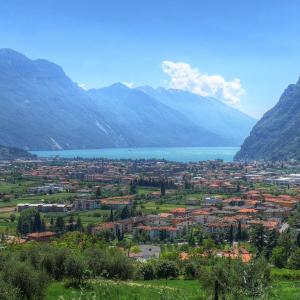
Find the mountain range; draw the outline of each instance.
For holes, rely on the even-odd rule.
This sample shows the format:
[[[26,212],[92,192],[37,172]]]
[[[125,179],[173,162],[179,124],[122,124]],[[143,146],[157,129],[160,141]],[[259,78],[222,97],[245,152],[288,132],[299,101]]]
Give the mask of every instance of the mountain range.
[[[249,133],[255,122],[254,119],[214,98],[203,97],[189,92],[171,89],[146,87],[130,88],[120,82],[104,88],[87,90],[82,89],[66,75],[61,67],[53,63],[43,59],[32,60],[20,53],[10,49],[0,49],[0,144],[32,150],[71,149],[80,149],[114,147],[144,147],[167,146],[238,146]]]
[[[250,161],[253,160],[261,160],[280,161],[292,159],[300,160],[300,78],[297,83],[289,85],[280,98],[278,103],[270,110],[264,114],[261,120],[259,120],[252,130],[249,137],[244,142],[240,150],[235,157],[236,160]]]

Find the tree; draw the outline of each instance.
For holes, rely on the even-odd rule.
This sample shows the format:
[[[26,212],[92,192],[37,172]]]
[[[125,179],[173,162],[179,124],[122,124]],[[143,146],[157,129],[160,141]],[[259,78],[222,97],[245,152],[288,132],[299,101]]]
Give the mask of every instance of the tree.
[[[191,246],[195,246],[196,242],[194,235],[193,230],[191,230],[190,235],[188,240],[188,244]]]
[[[136,194],[136,183],[132,181],[130,183],[130,194]]]
[[[79,286],[83,281],[85,273],[85,265],[83,261],[83,259],[78,256],[73,255],[69,255],[65,263],[65,264],[66,275],[70,278],[71,278],[72,284],[76,285],[74,286]]]
[[[277,244],[278,236],[277,232],[274,230],[272,230],[268,232],[266,238],[266,245],[265,254],[267,259],[270,259],[271,255],[272,257],[272,252],[274,248],[275,248]]]
[[[288,257],[290,256],[292,251],[295,246],[295,242],[294,237],[291,231],[289,229],[285,231],[279,236],[278,243],[278,245],[283,247],[282,248],[284,249],[284,253],[286,261],[287,261]]]
[[[68,223],[69,231],[73,231],[74,229],[74,218],[72,214],[69,219],[69,223],[68,221],[69,225]]]
[[[297,247],[300,247],[300,233],[299,234],[298,232],[296,241]]]
[[[260,299],[264,295],[268,294],[268,288],[271,280],[270,269],[267,263],[263,257],[254,259],[247,264],[244,264],[241,269],[243,273],[239,275],[243,280],[241,295],[245,295],[253,299]]]
[[[238,221],[238,227],[236,236],[236,240],[239,242],[240,242],[242,238],[242,234],[241,221]]]
[[[270,270],[265,260],[260,258],[261,259],[254,259],[247,264],[242,263],[239,259],[213,259],[211,262],[211,266],[206,272],[202,274],[201,279],[204,287],[212,292],[214,300],[218,300],[221,295],[223,299],[243,299],[247,296],[253,299],[259,299],[268,292],[268,288],[270,281]],[[231,296],[233,297],[226,297]]]
[[[152,262],[148,262],[141,265],[140,271],[142,275],[144,280],[151,280],[155,279],[155,269]]]
[[[300,268],[300,248],[296,248],[291,254],[288,260],[288,267],[292,269],[296,269],[299,270]]]
[[[24,235],[35,231],[34,227],[35,225],[37,211],[35,209],[31,208],[30,208],[22,211],[18,219],[17,230],[20,234]]]
[[[3,278],[5,281],[10,283],[20,291],[21,299],[43,299],[45,289],[47,282],[47,277],[43,273],[38,270],[35,270],[28,261],[20,262],[16,260],[7,262],[5,267],[3,270]]]
[[[16,300],[20,299],[21,295],[19,290],[16,288],[10,283],[5,281],[0,277],[0,300]]]
[[[281,268],[285,267],[287,263],[286,251],[285,250],[282,246],[278,246],[273,249],[271,259],[272,262],[276,267]]]
[[[233,226],[231,223],[230,227],[228,240],[231,245],[232,245],[234,240]]]
[[[118,227],[116,231],[116,236],[119,242],[120,241],[123,239],[123,234],[121,232],[120,228]]]
[[[164,197],[166,193],[165,183],[162,179],[161,184],[160,190],[161,194],[160,192],[162,198],[163,197]]]
[[[197,273],[197,269],[195,265],[191,262],[187,264],[184,269],[184,273],[185,279],[195,279],[198,274]]]
[[[101,187],[97,187],[96,193],[96,197],[100,198],[102,194]]]
[[[16,218],[16,215],[14,214],[10,214],[10,220],[12,223],[15,222]]]
[[[81,231],[83,231],[84,228],[83,227],[80,216],[77,217],[76,226],[76,230]]]
[[[64,220],[62,216],[58,216],[56,220],[55,227],[56,231],[60,233],[62,233],[63,232],[65,227]]]
[[[120,215],[121,219],[126,219],[130,217],[130,213],[127,204],[122,210]]]
[[[179,271],[175,263],[176,262],[171,261],[164,260],[160,261],[159,261],[157,265],[157,277],[166,279],[166,280],[170,278],[174,278],[178,277],[179,273]]]
[[[251,243],[255,246],[259,254],[261,253],[266,245],[266,235],[265,228],[262,226],[264,225],[257,225],[253,227],[251,232],[250,235],[250,239]]]
[[[113,222],[114,220],[114,215],[113,210],[111,207],[110,214],[110,219],[109,217],[110,222]]]
[[[41,219],[40,214],[38,211],[34,216],[33,231],[36,232],[40,232],[42,227],[42,223]]]

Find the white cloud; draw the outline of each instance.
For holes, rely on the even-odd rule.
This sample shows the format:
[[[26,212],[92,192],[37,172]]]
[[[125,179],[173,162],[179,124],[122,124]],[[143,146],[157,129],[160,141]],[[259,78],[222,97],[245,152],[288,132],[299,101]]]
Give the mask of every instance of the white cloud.
[[[171,61],[163,61],[162,64],[163,72],[170,76],[170,80],[169,84],[171,88],[189,91],[198,94],[202,96],[207,96],[214,97],[227,103],[234,106],[240,102],[240,97],[246,94],[246,92],[242,87],[241,83],[239,79],[235,79],[231,81],[226,81],[222,76],[218,75],[209,75],[202,73],[196,68],[192,68],[189,64],[180,62],[176,63]]]
[[[83,89],[86,90],[88,90],[88,86],[87,88],[86,84],[83,83],[79,83],[78,86]]]
[[[130,82],[126,82],[122,81],[124,82],[120,82],[125,85],[129,88],[133,88],[134,87],[134,83]]]

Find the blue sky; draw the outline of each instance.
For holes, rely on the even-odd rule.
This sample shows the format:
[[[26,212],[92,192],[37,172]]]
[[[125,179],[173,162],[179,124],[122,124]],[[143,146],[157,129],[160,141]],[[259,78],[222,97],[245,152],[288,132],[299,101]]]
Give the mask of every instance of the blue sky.
[[[88,87],[101,87],[120,81],[131,82],[135,85],[174,86],[183,80],[180,76],[196,76],[196,82],[187,82],[196,89],[199,82],[207,75],[208,85],[215,78],[210,75],[218,75],[218,86],[229,83],[229,90],[237,82],[233,79],[239,79],[239,87],[242,91],[236,104],[237,107],[253,116],[259,117],[277,102],[280,95],[288,84],[296,82],[300,75],[300,1],[281,1],[277,0],[267,1],[231,1],[153,0],[149,1],[121,0],[99,1],[38,0],[0,1],[0,47],[12,48],[23,53],[31,58],[46,58],[62,66],[67,74],[75,81]],[[176,67],[185,66],[186,72],[176,73],[176,69],[163,70],[162,61],[168,61]]]

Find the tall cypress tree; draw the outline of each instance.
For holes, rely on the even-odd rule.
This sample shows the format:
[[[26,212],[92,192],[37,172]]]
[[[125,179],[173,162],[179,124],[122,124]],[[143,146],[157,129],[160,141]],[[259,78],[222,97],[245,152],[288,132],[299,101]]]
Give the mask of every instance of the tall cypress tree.
[[[110,214],[110,220],[109,218],[110,222],[112,222],[114,221],[114,215],[113,210],[111,207]]]

